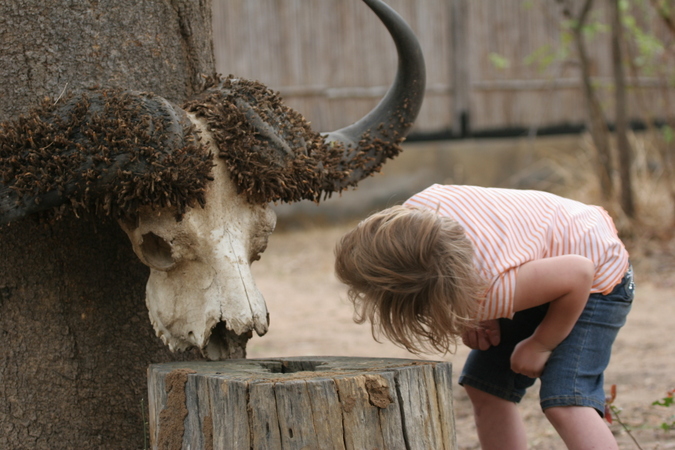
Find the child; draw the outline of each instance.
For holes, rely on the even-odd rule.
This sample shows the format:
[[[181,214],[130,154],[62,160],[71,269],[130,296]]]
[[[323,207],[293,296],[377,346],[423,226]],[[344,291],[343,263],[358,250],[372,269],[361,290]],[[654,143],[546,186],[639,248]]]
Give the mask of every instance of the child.
[[[617,449],[616,441],[603,420],[604,404],[603,373],[608,364],[613,342],[630,309],[634,290],[628,255],[608,214],[603,209],[542,192],[462,186],[433,185],[404,203],[368,217],[343,237],[336,249],[336,274],[349,288],[349,298],[354,304],[359,324],[369,319],[373,330],[413,352],[433,351],[448,352],[459,336],[472,349],[460,378],[472,403],[482,449],[526,449],[525,428],[515,406],[538,376],[541,380],[540,401],[545,414],[570,449]]]

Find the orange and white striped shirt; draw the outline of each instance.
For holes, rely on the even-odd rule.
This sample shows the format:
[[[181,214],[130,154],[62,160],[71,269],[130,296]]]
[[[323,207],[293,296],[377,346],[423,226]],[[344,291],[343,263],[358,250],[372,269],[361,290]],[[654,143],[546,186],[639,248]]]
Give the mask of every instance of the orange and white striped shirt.
[[[595,263],[595,277],[591,292],[607,294],[621,281],[629,266],[628,254],[618,235],[610,215],[601,207],[588,205],[541,191],[504,189],[435,184],[405,201],[404,206],[430,209],[443,216],[452,218],[462,225],[474,248],[474,263],[489,285],[487,296],[479,314],[479,321],[512,316],[517,273],[519,267],[529,261],[551,257],[572,254],[585,256]]]

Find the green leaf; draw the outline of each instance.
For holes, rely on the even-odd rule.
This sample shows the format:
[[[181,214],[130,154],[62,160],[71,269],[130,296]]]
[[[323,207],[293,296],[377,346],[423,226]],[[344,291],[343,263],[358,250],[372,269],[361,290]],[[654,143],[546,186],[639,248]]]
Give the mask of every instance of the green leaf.
[[[659,401],[659,400],[653,402],[652,405],[659,406],[670,407],[675,402],[675,398],[673,397],[666,397]],[[672,130],[671,128],[671,132],[672,134]],[[671,138],[672,140],[672,135]]]
[[[494,66],[499,69],[506,69],[510,67],[510,60],[507,58],[503,56],[493,52],[488,55],[489,59]]]
[[[531,0],[523,0],[522,3],[522,8],[527,11],[533,9],[535,6],[535,2]]]

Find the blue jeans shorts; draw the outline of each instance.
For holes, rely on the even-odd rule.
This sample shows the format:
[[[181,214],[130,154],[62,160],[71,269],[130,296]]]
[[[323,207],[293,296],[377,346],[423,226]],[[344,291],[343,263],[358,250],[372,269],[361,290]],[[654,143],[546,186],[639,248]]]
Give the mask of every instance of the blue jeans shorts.
[[[608,295],[591,294],[585,308],[570,334],[552,353],[541,376],[540,401],[542,409],[561,406],[585,406],[595,408],[600,414],[604,414],[605,397],[603,373],[609,363],[612,345],[631,308],[634,295],[633,271],[630,267],[623,280]],[[515,345],[532,334],[547,312],[548,304],[515,313],[514,319],[500,319],[501,343],[484,351],[472,350],[464,366],[459,383],[516,403],[520,401],[528,388],[535,383],[535,379],[513,372],[510,368],[510,357]]]

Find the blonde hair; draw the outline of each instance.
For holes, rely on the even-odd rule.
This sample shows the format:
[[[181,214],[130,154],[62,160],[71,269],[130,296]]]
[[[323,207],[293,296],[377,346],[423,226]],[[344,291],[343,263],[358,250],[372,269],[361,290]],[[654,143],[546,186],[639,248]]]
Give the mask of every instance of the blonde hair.
[[[464,331],[473,326],[480,298],[485,294],[484,283],[473,263],[473,248],[462,227],[455,220],[440,216],[431,210],[415,209],[402,206],[396,206],[375,214],[362,221],[342,238],[335,250],[335,268],[337,277],[349,287],[348,295],[355,308],[355,322],[362,323],[369,319],[374,339],[378,340],[378,332],[396,344],[418,354],[428,350],[447,353]]]

